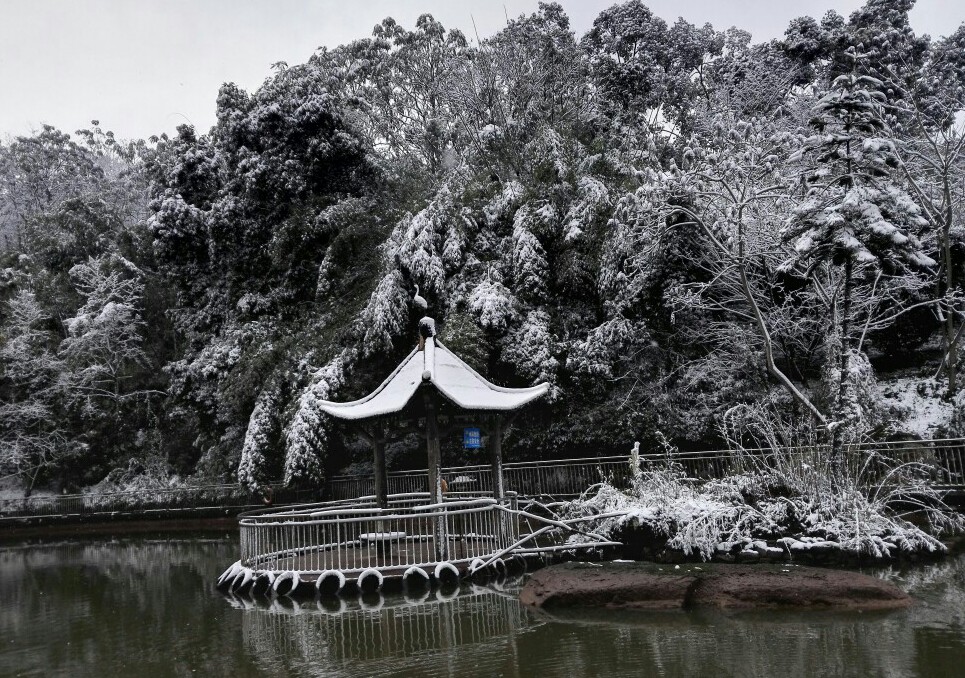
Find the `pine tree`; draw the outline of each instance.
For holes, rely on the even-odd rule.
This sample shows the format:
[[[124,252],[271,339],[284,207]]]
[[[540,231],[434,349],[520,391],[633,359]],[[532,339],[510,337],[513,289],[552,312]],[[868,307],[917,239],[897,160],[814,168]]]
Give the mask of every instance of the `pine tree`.
[[[811,274],[820,266],[829,266],[841,272],[840,294],[835,295],[834,329],[837,345],[837,368],[836,421],[832,423],[832,464],[840,465],[845,429],[852,429],[859,416],[852,386],[853,336],[855,313],[853,305],[855,286],[863,284],[870,272],[897,275],[934,263],[923,251],[916,234],[926,223],[918,207],[893,177],[898,162],[883,112],[887,99],[880,80],[860,73],[861,60],[867,57],[852,48],[846,52],[852,64],[851,72],[837,76],[828,92],[816,103],[811,124],[817,131],[792,158],[813,160],[813,170],[805,176],[806,198],[795,209],[783,236],[794,245],[796,261],[803,263]]]

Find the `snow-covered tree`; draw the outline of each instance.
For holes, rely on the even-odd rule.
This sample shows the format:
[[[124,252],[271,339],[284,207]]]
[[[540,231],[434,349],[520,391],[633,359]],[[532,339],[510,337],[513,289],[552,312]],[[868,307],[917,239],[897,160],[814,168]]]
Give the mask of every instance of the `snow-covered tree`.
[[[345,350],[313,375],[311,383],[298,398],[296,411],[285,432],[284,483],[289,484],[295,482],[321,482],[324,478],[324,461],[329,436],[327,418],[319,411],[318,401],[331,399],[346,380],[345,372],[351,365],[354,358],[351,351]]]
[[[65,368],[56,353],[56,336],[49,331],[50,317],[46,315],[33,293],[22,289],[7,303],[3,342],[0,346],[0,360],[3,398],[0,405],[0,468],[17,473],[23,482],[25,494],[29,495],[39,475],[56,464],[70,451],[62,418],[63,387],[61,381]]]
[[[854,49],[847,53],[853,64],[851,72],[837,76],[828,92],[815,104],[812,123],[817,133],[807,138],[795,158],[812,158],[814,165],[805,170],[806,194],[788,222],[784,237],[794,245],[796,260],[813,276],[826,267],[840,272],[840,283],[833,291],[833,338],[838,345],[833,460],[839,462],[845,430],[854,435],[854,426],[861,416],[853,389],[856,378],[853,354],[859,345],[854,334],[856,329],[855,286],[876,285],[879,273],[890,276],[911,275],[917,270],[935,263],[923,250],[918,234],[927,224],[920,209],[894,178],[897,162],[894,143],[884,118],[884,104],[888,101],[880,80],[859,73],[859,65],[866,56]]]
[[[945,349],[943,361],[948,397],[954,397],[958,389],[958,357],[965,320],[965,310],[955,296],[963,283],[961,274],[956,275],[956,260],[965,249],[965,230],[962,226],[965,198],[959,188],[965,178],[965,127],[960,118],[965,105],[965,25],[951,35],[933,45],[924,67],[909,84],[899,73],[889,72],[889,85],[903,94],[900,108],[906,132],[895,146],[903,174],[931,226],[931,232],[936,238],[934,245],[939,254],[938,294],[946,299],[944,306],[935,306],[940,319],[943,323]]]
[[[268,462],[274,440],[278,432],[280,395],[275,384],[268,386],[259,396],[249,420],[237,472],[238,482],[254,492],[261,491],[268,482]]]
[[[148,359],[143,348],[144,323],[140,310],[144,293],[141,272],[130,262],[118,257],[101,257],[72,267],[70,274],[74,287],[84,301],[74,315],[64,322],[68,334],[58,350],[67,368],[67,388],[80,400],[86,402],[85,409],[95,410],[102,409],[98,401],[107,400],[116,403],[138,390],[130,383],[132,370],[147,365]]]

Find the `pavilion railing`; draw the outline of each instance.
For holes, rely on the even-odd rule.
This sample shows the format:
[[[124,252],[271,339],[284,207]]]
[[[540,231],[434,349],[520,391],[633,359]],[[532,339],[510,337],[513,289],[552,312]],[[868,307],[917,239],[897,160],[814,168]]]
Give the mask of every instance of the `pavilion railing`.
[[[600,457],[503,463],[504,487],[523,496],[575,497],[604,478],[620,486],[627,484],[630,476],[627,456]],[[909,441],[855,445],[849,458],[867,474],[874,472],[875,465],[868,465],[864,462],[873,453],[890,463],[917,462],[929,468],[933,487],[944,490],[965,491],[965,439],[944,439],[927,441]],[[641,454],[641,460],[655,462],[671,460],[679,464],[688,476],[698,479],[722,478],[729,474],[745,472],[756,466],[773,468],[785,463],[812,463],[828,459],[827,449],[801,447],[776,453],[766,449],[750,449],[738,454],[730,450]],[[492,493],[490,465],[443,467],[442,472],[452,490]],[[365,475],[342,475],[329,478],[326,495],[333,499],[348,499],[374,493],[373,477]],[[427,470],[394,471],[388,474],[388,492],[393,493],[426,491],[428,480]]]
[[[516,497],[509,497],[498,502],[492,498],[482,497],[467,499],[453,496],[442,504],[428,504],[429,493],[392,495],[388,509],[374,506],[374,497],[301,506],[296,510],[269,510],[243,514],[240,519],[241,565],[256,571],[295,571],[315,574],[337,569],[347,576],[356,575],[368,568],[388,570],[431,565],[443,560],[456,563],[490,558],[518,541],[518,525],[499,506],[512,507]]]

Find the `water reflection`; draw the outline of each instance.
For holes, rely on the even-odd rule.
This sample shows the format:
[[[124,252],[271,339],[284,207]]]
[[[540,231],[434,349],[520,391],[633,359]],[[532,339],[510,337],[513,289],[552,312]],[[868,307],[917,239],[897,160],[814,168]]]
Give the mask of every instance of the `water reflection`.
[[[175,538],[95,539],[28,545],[0,545],[0,676],[308,676],[627,676],[960,676],[965,665],[965,555],[935,565],[879,573],[895,580],[921,602],[916,607],[892,613],[768,612],[725,614],[717,612],[618,613],[606,611],[545,615],[519,605],[510,585],[505,592],[468,586],[456,594],[433,592],[296,602],[263,596],[223,596],[214,589],[213,580],[238,549],[236,537],[179,537]]]
[[[242,628],[245,648],[264,660],[281,662],[287,669],[300,675],[326,676],[339,675],[373,675],[398,671],[414,658],[408,667],[412,671],[418,664],[421,675],[447,674],[448,661],[439,664],[438,659],[469,653],[474,645],[484,645],[490,653],[513,652],[519,633],[537,628],[541,623],[529,618],[529,613],[513,596],[474,586],[450,593],[428,592],[419,600],[407,599],[400,594],[386,596],[380,593],[354,598],[328,598],[298,603],[282,598],[231,596],[231,603],[253,613],[244,615]]]

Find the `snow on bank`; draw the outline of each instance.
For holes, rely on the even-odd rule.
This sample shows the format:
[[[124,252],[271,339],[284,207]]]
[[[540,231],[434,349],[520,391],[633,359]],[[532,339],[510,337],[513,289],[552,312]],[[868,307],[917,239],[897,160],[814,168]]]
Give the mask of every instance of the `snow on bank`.
[[[13,476],[0,479],[0,501],[7,501],[22,500],[24,497],[24,492],[22,484],[18,476]],[[52,497],[57,496],[53,492],[43,489],[35,489],[31,496],[39,498],[42,497]]]
[[[924,439],[949,437],[956,435],[956,429],[962,425],[962,418],[965,411],[965,391],[960,392],[954,400],[950,401],[943,398],[946,389],[945,385],[932,378],[917,376],[905,376],[880,381],[879,385],[884,404],[892,411],[896,424],[901,431]]]
[[[765,470],[703,482],[687,477],[682,468],[673,462],[658,465],[645,462],[634,471],[630,490],[624,490],[604,481],[562,508],[563,518],[602,516],[591,524],[595,533],[616,541],[642,541],[658,555],[665,549],[708,560],[728,554],[762,557],[771,555],[770,549],[792,552],[833,551],[886,561],[900,554],[942,553],[947,549],[937,537],[944,530],[965,530],[965,518],[947,510],[915,464],[901,464],[885,474],[889,479],[888,487],[876,487],[846,474],[833,483],[814,465],[803,464],[791,471]],[[895,507],[895,500],[907,501],[908,496],[928,497],[918,508],[928,530],[911,523]],[[585,542],[583,535],[569,537],[570,544]]]

